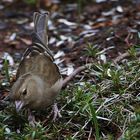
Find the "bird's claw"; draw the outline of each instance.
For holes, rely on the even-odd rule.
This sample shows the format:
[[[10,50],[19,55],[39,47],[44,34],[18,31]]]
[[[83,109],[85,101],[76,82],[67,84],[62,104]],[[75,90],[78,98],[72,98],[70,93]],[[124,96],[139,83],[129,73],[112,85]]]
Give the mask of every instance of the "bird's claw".
[[[36,121],[35,120],[35,116],[29,111],[28,119],[29,123],[32,127],[35,127]]]
[[[53,107],[53,111],[54,115],[53,118],[53,122],[55,122],[57,117],[59,118],[63,117],[62,116],[59,109],[58,110],[57,103],[54,103]]]

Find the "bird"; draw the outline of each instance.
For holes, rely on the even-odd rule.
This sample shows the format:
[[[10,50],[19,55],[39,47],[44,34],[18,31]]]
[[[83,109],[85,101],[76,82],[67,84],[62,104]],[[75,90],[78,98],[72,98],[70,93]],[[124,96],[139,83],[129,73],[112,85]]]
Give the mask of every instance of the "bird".
[[[15,106],[17,111],[19,111],[24,108],[30,110],[38,110],[45,109],[49,106],[53,104],[58,94],[59,94],[63,84],[63,80],[58,67],[55,63],[54,60],[53,55],[51,51],[48,46],[48,41],[47,26],[49,14],[49,12],[34,12],[33,16],[34,28],[32,33],[31,34],[32,39],[32,43],[25,51],[22,58],[20,63],[17,69],[16,78],[16,80],[11,89],[10,96],[11,100],[15,102]],[[55,103],[54,107],[58,112],[56,104]],[[61,114],[56,112],[55,116],[56,118],[57,114],[58,113],[59,116]]]

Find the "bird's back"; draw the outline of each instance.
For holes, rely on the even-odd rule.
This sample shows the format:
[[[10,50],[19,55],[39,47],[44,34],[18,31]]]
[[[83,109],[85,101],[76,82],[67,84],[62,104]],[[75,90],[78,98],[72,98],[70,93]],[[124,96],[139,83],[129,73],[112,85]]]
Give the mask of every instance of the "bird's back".
[[[41,77],[44,81],[48,83],[48,86],[51,86],[56,83],[55,82],[61,78],[58,67],[57,66],[54,62],[54,59],[50,50],[48,47],[47,33],[46,29],[47,27],[47,23],[48,15],[46,12],[45,14],[35,13],[34,16],[33,20],[34,22],[34,30],[31,36],[32,36],[32,41],[33,41],[32,45],[28,48],[26,49],[25,53],[24,53],[21,61],[17,71],[17,76],[16,74],[17,79],[23,75],[27,73],[29,73],[37,75]]]

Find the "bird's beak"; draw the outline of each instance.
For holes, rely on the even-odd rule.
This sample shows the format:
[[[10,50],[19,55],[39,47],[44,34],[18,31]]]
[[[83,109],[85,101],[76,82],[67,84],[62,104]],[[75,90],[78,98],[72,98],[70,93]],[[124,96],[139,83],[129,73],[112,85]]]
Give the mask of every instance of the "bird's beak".
[[[15,100],[15,104],[17,112],[19,112],[23,106],[24,104],[24,102],[20,100],[16,101]]]

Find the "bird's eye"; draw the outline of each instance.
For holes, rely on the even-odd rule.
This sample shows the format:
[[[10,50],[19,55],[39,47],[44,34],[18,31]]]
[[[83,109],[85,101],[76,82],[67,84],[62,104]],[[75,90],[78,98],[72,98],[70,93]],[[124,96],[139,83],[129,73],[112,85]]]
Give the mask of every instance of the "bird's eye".
[[[24,95],[26,95],[27,94],[27,90],[25,88],[22,93]]]

